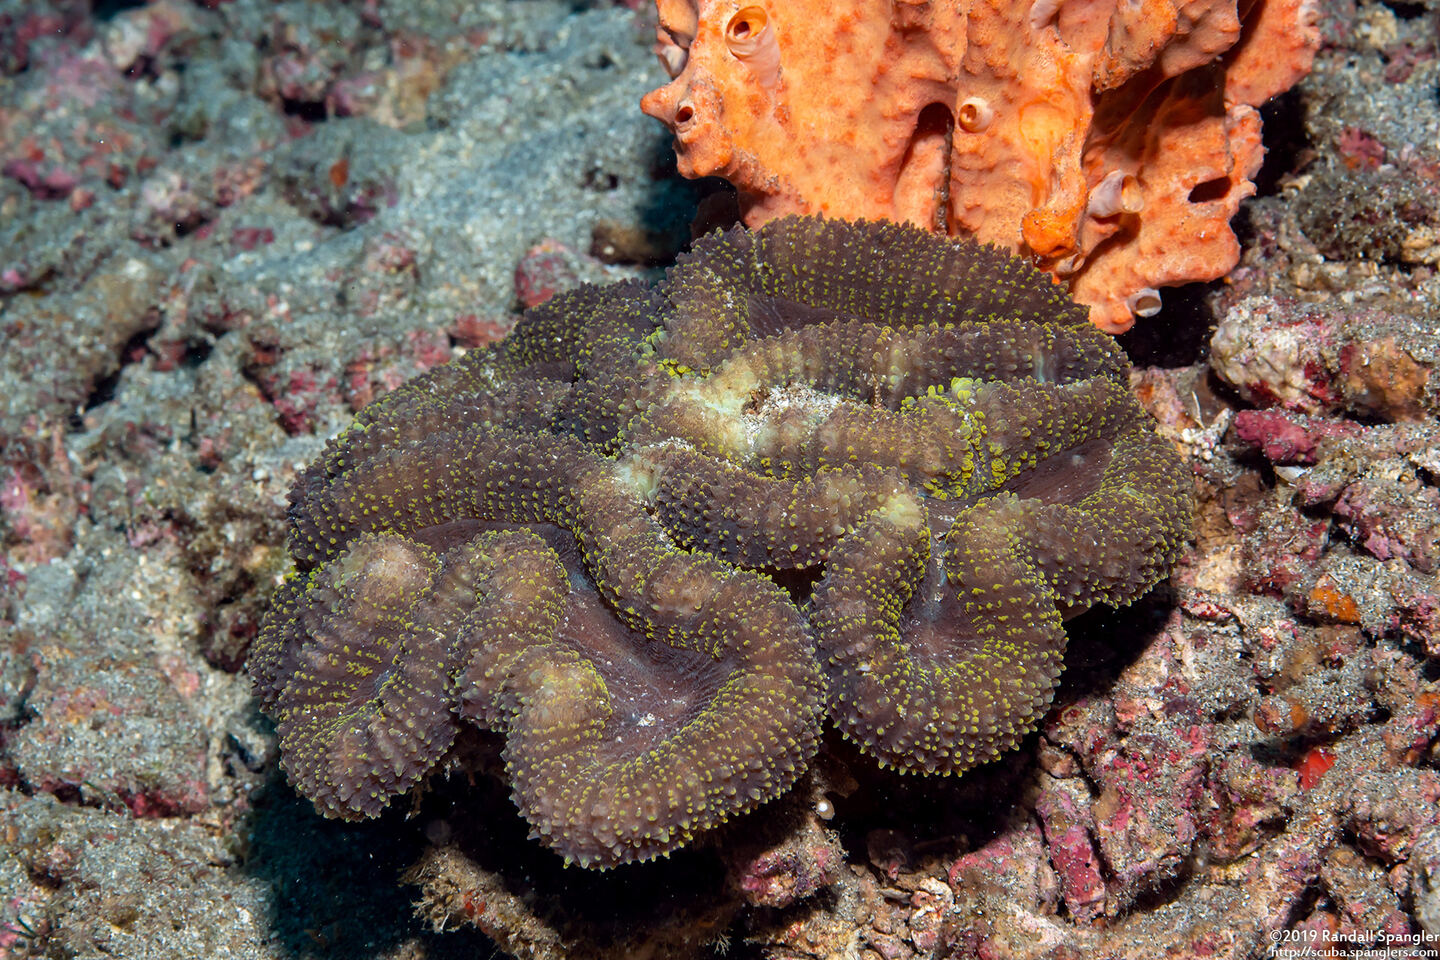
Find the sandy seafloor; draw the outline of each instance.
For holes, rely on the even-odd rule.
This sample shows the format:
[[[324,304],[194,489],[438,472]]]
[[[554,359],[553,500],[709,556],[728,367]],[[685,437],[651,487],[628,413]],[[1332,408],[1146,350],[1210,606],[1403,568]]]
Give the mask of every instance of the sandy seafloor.
[[[228,958],[617,957],[1263,957],[1280,940],[1349,952],[1440,929],[1440,427],[1440,4],[1333,0],[1319,10],[1325,43],[1312,76],[1265,109],[1270,160],[1237,223],[1244,259],[1229,280],[1168,293],[1166,310],[1126,337],[1141,398],[1192,462],[1200,505],[1196,541],[1170,582],[1130,609],[1072,621],[1069,666],[1055,707],[1020,752],[958,780],[897,779],[831,740],[801,789],[666,862],[597,875],[566,869],[533,843],[494,781],[456,776],[372,824],[325,822],[277,774],[274,736],[238,668],[284,564],[283,500],[292,477],[361,405],[412,375],[507,330],[521,304],[578,281],[651,275],[682,245],[703,186],[677,179],[664,130],[637,111],[638,96],[661,81],[649,8],[550,2],[51,2],[0,2],[0,957]]]

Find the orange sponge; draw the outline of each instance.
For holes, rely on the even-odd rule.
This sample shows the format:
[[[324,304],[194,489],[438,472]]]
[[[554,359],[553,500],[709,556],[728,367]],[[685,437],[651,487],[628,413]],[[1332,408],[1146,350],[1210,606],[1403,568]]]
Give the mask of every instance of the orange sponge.
[[[1257,106],[1307,73],[1319,41],[1308,0],[1100,0],[774,0],[748,5],[733,0],[657,0],[660,17],[657,50],[673,81],[645,96],[641,107],[674,130],[681,172],[692,178],[719,174],[737,187],[745,221],[753,227],[787,212],[892,219],[966,235],[1030,256],[1070,286],[1100,327],[1117,333],[1160,308],[1158,287],[1216,278],[1234,266],[1239,247],[1228,225],[1263,158]]]

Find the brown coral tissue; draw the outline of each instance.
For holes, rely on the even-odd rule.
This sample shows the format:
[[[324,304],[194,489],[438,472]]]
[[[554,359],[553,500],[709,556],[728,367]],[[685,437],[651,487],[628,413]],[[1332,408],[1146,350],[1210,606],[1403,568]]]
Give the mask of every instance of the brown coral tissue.
[[[901,226],[791,218],[703,238],[653,290],[633,283],[576,289],[529,311],[507,340],[432,371],[367,407],[299,479],[291,495],[290,548],[297,570],[279,591],[248,665],[266,709],[276,719],[284,769],[326,816],[366,818],[456,759],[451,747],[466,723],[501,733],[513,799],[539,839],[569,860],[594,868],[653,858],[789,789],[811,761],[826,717],[880,763],[911,773],[958,773],[1013,747],[1050,703],[1066,643],[1062,620],[1097,603],[1126,604],[1165,576],[1190,528],[1190,485],[1180,462],[1129,395],[1125,357],[1045,275],[999,251]]]

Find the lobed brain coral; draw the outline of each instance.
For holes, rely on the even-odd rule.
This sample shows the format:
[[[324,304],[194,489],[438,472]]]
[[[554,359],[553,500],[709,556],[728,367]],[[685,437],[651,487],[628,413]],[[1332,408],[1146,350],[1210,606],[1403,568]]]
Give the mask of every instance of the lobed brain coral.
[[[292,494],[290,548],[298,572],[281,587],[249,660],[258,692],[277,723],[283,766],[296,787],[330,817],[367,818],[446,763],[465,724],[500,732],[513,798],[538,838],[573,862],[601,867],[651,858],[787,790],[807,767],[826,717],[882,764],[910,772],[955,773],[998,756],[1032,728],[1052,697],[1066,641],[1062,620],[1096,603],[1125,604],[1163,577],[1188,533],[1191,507],[1183,466],[1129,395],[1125,357],[1047,277],[1004,253],[904,226],[789,218],[705,238],[652,290],[633,283],[579,289],[529,311],[508,340],[430,372],[366,408],[299,479]]]

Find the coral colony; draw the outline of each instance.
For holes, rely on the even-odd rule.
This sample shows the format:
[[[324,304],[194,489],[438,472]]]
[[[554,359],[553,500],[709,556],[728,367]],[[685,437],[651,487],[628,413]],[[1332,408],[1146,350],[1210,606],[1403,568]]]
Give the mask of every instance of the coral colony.
[[[1045,274],[999,251],[901,226],[788,217],[703,238],[653,290],[634,283],[581,288],[529,311],[507,340],[427,373],[366,408],[299,479],[292,493],[290,549],[296,564],[251,651],[250,670],[278,729],[284,766],[295,786],[328,816],[366,818],[453,761],[457,737],[468,724],[501,733],[512,796],[537,837],[569,860],[594,868],[656,857],[788,790],[807,767],[826,719],[881,764],[914,773],[958,773],[1011,749],[1047,709],[1063,664],[1065,619],[1097,603],[1126,604],[1165,576],[1188,534],[1192,512],[1188,473],[1130,395],[1125,356]]]
[[[646,96],[642,109],[671,127],[682,174],[725,177],[737,188],[745,221],[752,227],[785,213],[902,220],[981,240],[1031,257],[1063,280],[1101,328],[1117,333],[1160,310],[1159,287],[1222,277],[1236,264],[1240,250],[1228,222],[1249,195],[1263,156],[1258,106],[1308,73],[1320,38],[1307,0],[1227,0],[1064,3],[1059,0],[945,0],[881,3],[870,0],[799,0],[741,7],[712,0],[659,0],[658,54],[673,81]]]

